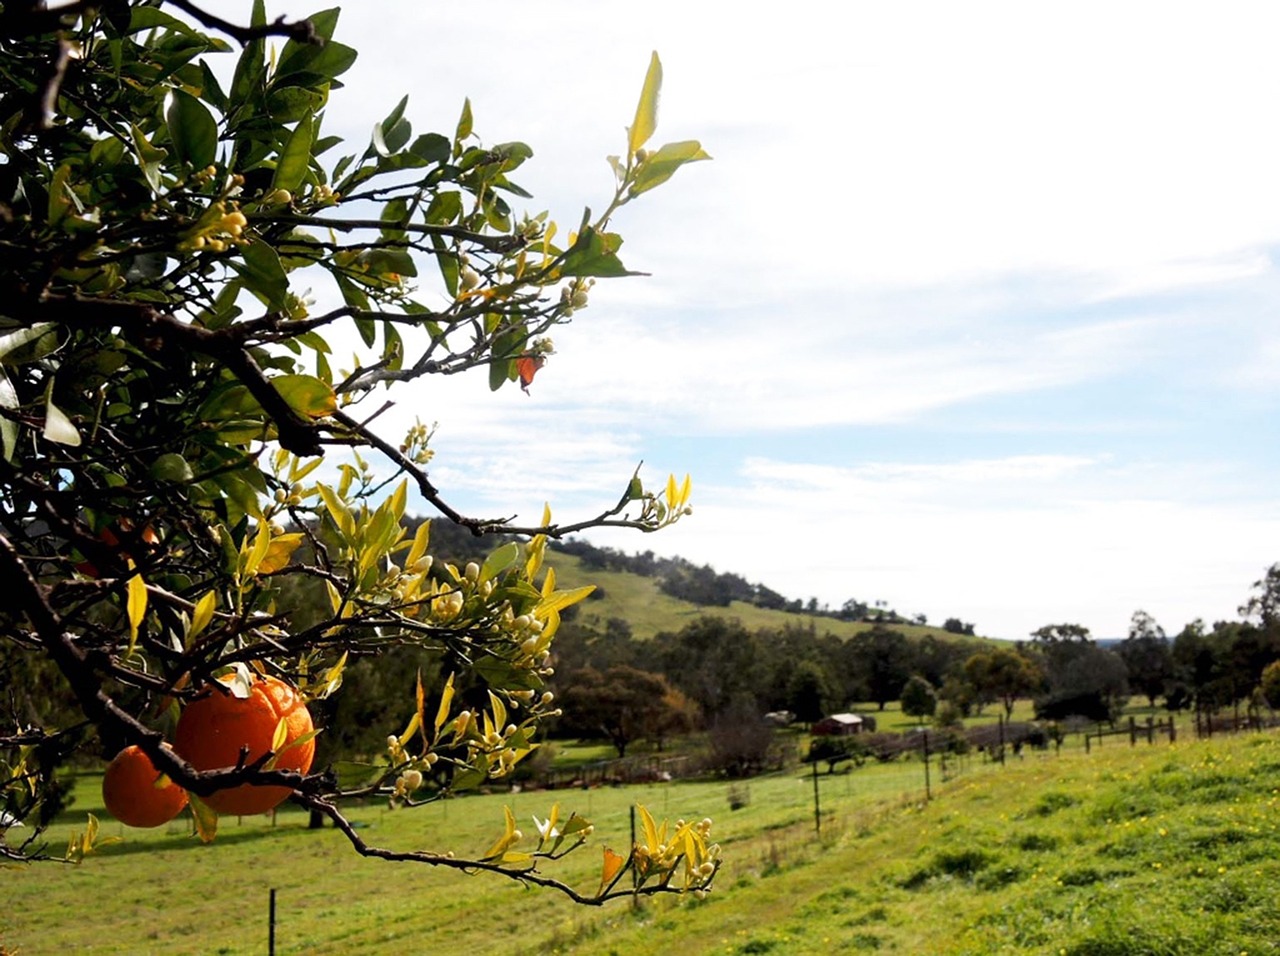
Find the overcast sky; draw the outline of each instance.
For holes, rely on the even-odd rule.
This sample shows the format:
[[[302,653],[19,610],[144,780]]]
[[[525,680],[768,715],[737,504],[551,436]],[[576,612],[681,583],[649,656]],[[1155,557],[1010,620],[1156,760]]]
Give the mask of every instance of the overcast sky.
[[[613,503],[639,460],[649,481],[693,473],[695,515],[661,535],[591,535],[599,544],[682,556],[836,608],[853,596],[940,621],[956,615],[988,635],[1018,639],[1043,623],[1080,622],[1100,637],[1124,636],[1133,611],[1144,608],[1172,634],[1193,618],[1230,619],[1280,551],[1276,410],[1280,400],[1280,122],[1280,7],[1272,3],[794,3],[758,7],[709,3],[493,2],[482,5],[380,0],[346,8],[337,35],[362,55],[331,102],[327,127],[364,144],[371,126],[407,92],[415,131],[451,131],[466,95],[484,142],[528,141],[536,154],[515,179],[567,227],[611,193],[606,154],[621,152],[651,50],[660,52],[666,76],[656,142],[699,138],[715,161],[691,166],[617,218],[626,265],[652,275],[599,284],[530,391],[489,393],[484,377],[420,384],[399,393],[402,420],[439,421],[433,477],[453,504],[473,513],[537,519],[545,499],[559,519],[577,519]],[[271,14],[309,7],[268,4]]]

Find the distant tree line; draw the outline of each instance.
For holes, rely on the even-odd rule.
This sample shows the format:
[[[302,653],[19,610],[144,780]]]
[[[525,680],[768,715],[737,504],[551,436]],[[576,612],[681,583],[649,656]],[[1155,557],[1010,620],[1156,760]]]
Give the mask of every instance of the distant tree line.
[[[1207,626],[1197,619],[1171,639],[1146,611],[1134,612],[1127,638],[1108,647],[1094,640],[1085,626],[1069,623],[1044,625],[1019,642],[982,642],[909,635],[881,621],[845,640],[817,630],[816,625],[750,630],[736,620],[707,616],[647,641],[633,639],[626,621],[613,618],[599,629],[576,620],[564,624],[556,644],[557,680],[571,695],[584,674],[646,672],[660,676],[675,693],[682,721],[708,727],[728,713],[789,711],[806,724],[862,701],[882,709],[890,701],[901,700],[904,712],[946,726],[991,706],[1000,706],[1008,717],[1019,699],[1033,698],[1037,718],[1054,721],[1072,718],[1113,722],[1133,693],[1169,709],[1280,708],[1280,569],[1276,564],[1254,585],[1254,595],[1241,607],[1241,619]],[[602,698],[623,701],[628,695],[621,686]],[[582,730],[584,713],[563,729]]]

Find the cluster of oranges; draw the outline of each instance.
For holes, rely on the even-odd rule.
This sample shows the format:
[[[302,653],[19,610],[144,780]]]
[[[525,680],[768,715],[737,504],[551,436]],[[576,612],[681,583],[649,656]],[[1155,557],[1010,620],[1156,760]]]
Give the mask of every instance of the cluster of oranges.
[[[253,762],[272,750],[281,721],[287,729],[274,768],[307,773],[314,757],[313,722],[303,700],[290,685],[272,676],[259,675],[254,679],[247,697],[241,698],[215,688],[208,688],[184,708],[176,729],[173,751],[200,771],[235,767],[246,750],[245,763]],[[102,779],[105,809],[120,822],[133,827],[159,827],[178,815],[188,803],[187,792],[159,773],[143,750],[129,745],[110,762]],[[244,784],[202,797],[204,803],[220,814],[248,815],[268,812],[290,795],[290,787]],[[229,684],[231,675],[221,679]]]

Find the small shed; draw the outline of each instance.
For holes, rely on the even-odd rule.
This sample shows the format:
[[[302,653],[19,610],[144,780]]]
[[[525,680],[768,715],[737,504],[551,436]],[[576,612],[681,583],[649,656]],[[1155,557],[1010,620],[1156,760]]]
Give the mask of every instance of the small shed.
[[[862,731],[864,722],[862,717],[851,713],[832,714],[813,724],[811,728],[811,734],[817,736],[842,736],[856,734]]]

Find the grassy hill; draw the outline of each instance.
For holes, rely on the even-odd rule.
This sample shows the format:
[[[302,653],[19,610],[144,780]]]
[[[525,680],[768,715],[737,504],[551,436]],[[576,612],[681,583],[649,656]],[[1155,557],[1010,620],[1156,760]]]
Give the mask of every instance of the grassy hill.
[[[870,623],[839,620],[835,618],[759,607],[735,600],[726,607],[696,604],[664,594],[657,579],[625,571],[585,569],[577,556],[556,552],[548,561],[556,570],[558,580],[562,586],[597,585],[601,594],[578,606],[579,619],[590,625],[602,627],[611,617],[628,621],[635,638],[646,639],[662,631],[674,632],[702,616],[736,618],[749,630],[773,629],[778,630],[788,627],[813,628],[817,634],[829,633],[843,639],[870,628]],[[894,629],[915,638],[930,634],[942,640],[975,640],[936,627],[911,624],[893,624]]]
[[[1026,755],[1002,768],[973,758],[948,782],[934,768],[933,801],[924,801],[920,761],[870,765],[846,776],[821,776],[822,835],[814,835],[812,778],[798,770],[734,784],[716,781],[579,791],[505,793],[448,801],[411,812],[371,804],[351,812],[364,837],[384,845],[478,852],[500,831],[504,803],[523,825],[556,801],[593,819],[599,844],[626,846],[630,805],[641,802],[659,817],[711,816],[726,859],[714,892],[704,901],[670,898],[579,909],[552,892],[528,892],[510,881],[357,858],[334,830],[307,831],[303,812],[286,809],[278,818],[224,819],[216,843],[201,847],[178,821],[156,831],[135,831],[104,820],[103,833],[126,837],[75,868],[54,864],[6,870],[0,944],[28,956],[62,953],[262,953],[266,948],[268,891],[278,889],[278,951],[288,953],[400,952],[634,954],[670,952],[741,954],[885,953],[942,956],[1236,956],[1276,952],[1280,921],[1280,735],[1271,733],[1130,747],[1125,743]],[[598,844],[561,861],[552,873],[583,889],[596,884],[601,861]],[[84,775],[75,806],[49,834],[54,844],[100,806],[95,775]],[[750,802],[731,812],[726,798],[732,785]]]

